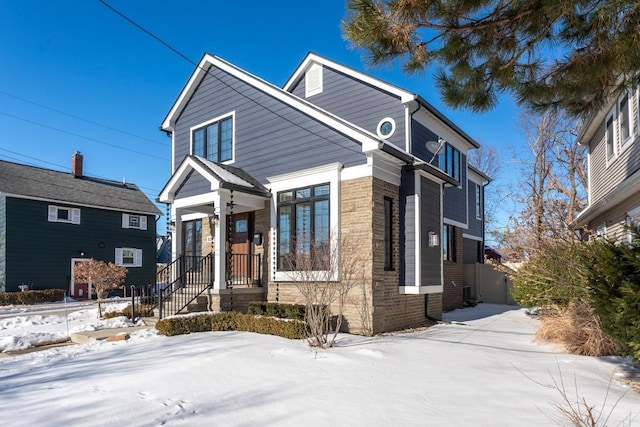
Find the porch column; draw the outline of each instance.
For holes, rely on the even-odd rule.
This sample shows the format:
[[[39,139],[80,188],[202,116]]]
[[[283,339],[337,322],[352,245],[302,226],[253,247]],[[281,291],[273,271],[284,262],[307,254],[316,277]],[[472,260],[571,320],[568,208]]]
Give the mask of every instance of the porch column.
[[[227,203],[229,198],[227,194],[223,194],[219,191],[214,194],[214,212],[217,219],[214,223],[214,267],[214,289],[226,289],[226,227]]]
[[[174,219],[175,224],[172,233],[172,250],[171,261],[173,261],[184,251],[181,247],[183,238],[182,233],[182,222],[181,218],[183,209],[172,207],[172,216]]]

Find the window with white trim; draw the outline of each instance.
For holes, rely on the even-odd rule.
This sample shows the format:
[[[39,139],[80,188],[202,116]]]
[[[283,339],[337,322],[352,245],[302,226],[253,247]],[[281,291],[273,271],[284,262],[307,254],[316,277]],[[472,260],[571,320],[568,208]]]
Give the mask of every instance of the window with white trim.
[[[75,224],[80,224],[81,213],[79,208],[72,208],[52,205],[48,205],[48,222],[57,222]]]
[[[618,103],[618,117],[620,141],[621,148],[625,148],[629,143],[633,134],[632,113],[632,98],[628,92],[621,97]]]
[[[123,213],[122,216],[122,228],[130,229],[134,229],[147,230],[147,217],[144,215],[138,215]]]
[[[481,185],[476,183],[475,194],[475,209],[476,219],[481,220],[482,218],[482,187]]]
[[[596,237],[601,238],[606,238],[606,226],[605,224],[601,224],[597,227],[596,232]]]
[[[132,248],[122,247],[124,248],[115,248],[115,264],[126,267],[142,267],[142,249]]]
[[[214,162],[225,162],[233,160],[233,115],[229,115],[192,129],[192,154],[205,158]]]
[[[606,158],[607,162],[612,161],[616,156],[615,132],[616,112],[615,107],[607,117],[605,124],[606,151]]]
[[[326,269],[330,250],[330,237],[329,233],[330,215],[329,205],[330,195],[330,185],[326,183],[278,193],[278,269],[284,271],[294,269],[301,263],[312,261],[314,269],[321,270]]]

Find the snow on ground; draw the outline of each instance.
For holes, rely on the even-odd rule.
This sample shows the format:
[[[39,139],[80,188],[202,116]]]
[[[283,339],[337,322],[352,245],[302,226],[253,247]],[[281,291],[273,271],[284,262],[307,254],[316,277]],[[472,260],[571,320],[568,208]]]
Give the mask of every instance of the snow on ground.
[[[0,359],[0,398],[3,422],[8,425],[51,426],[158,426],[250,426],[329,425],[352,426],[529,426],[554,425],[554,404],[562,402],[562,396],[552,383],[562,381],[569,399],[583,398],[606,416],[612,413],[606,425],[640,425],[640,394],[628,389],[621,379],[629,363],[620,358],[594,358],[570,355],[553,346],[533,341],[537,320],[528,317],[522,309],[483,303],[477,307],[446,313],[444,322],[424,330],[371,337],[340,335],[335,348],[322,351],[310,350],[303,341],[242,332],[210,332],[171,337],[158,336],[153,329],[137,331],[129,341],[99,342],[48,349]],[[57,313],[41,314],[20,313],[23,319],[0,316],[0,341],[42,333],[66,335],[66,316]],[[95,308],[80,307],[68,315],[70,329],[105,327],[97,321]]]

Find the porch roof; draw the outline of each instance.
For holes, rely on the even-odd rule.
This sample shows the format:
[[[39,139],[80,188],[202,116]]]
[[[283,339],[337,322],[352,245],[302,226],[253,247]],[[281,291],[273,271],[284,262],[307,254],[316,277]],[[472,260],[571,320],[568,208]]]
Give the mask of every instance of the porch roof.
[[[271,195],[270,191],[257,180],[241,168],[212,162],[204,158],[193,155],[187,155],[180,164],[160,193],[158,200],[163,203],[174,203],[176,192],[181,188],[193,171],[201,175],[212,184],[211,191],[219,189],[233,190],[238,192],[269,199]]]

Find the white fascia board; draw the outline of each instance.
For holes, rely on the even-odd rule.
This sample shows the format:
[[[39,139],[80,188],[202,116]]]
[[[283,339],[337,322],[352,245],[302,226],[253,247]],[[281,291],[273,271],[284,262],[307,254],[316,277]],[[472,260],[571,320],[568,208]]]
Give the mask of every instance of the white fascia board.
[[[375,87],[399,97],[402,103],[406,103],[415,99],[415,94],[406,91],[400,88],[368,75],[325,58],[312,53],[309,53],[285,84],[282,89],[289,92],[293,84],[297,82],[313,63],[317,63],[334,69],[344,74],[357,79],[371,86]]]
[[[422,206],[421,201],[421,181],[420,174],[416,171],[414,174],[414,216],[415,232],[414,236],[415,242],[414,246],[415,250],[414,256],[415,262],[415,271],[414,269],[415,278],[418,283],[421,279],[421,252],[422,242],[421,238],[422,234],[421,230],[422,226],[421,217]]]
[[[421,108],[412,117],[420,124],[424,126],[449,143],[466,155],[470,149],[476,149],[468,141],[434,114],[425,108]]]
[[[200,82],[208,72],[208,66],[212,65],[282,102],[323,123],[343,134],[363,144],[370,143],[379,144],[379,139],[374,134],[345,121],[296,96],[241,69],[217,57],[206,54],[201,61],[196,71],[183,90],[163,124],[163,130],[172,130],[174,116],[179,115]]]

